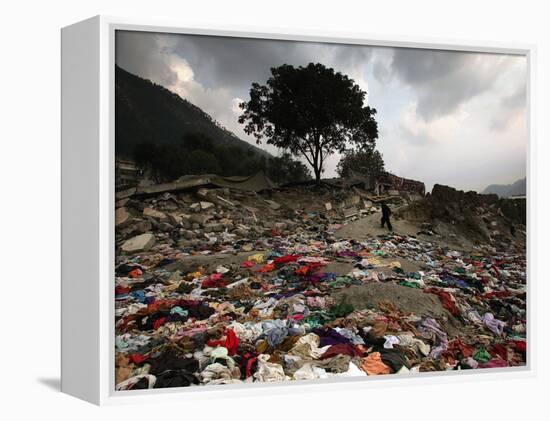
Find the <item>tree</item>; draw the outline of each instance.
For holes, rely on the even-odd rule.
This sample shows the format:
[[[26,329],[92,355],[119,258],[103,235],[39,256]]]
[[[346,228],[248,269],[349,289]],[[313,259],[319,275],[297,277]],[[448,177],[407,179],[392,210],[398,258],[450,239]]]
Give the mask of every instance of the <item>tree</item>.
[[[195,175],[208,173],[213,174],[219,174],[221,170],[220,165],[217,158],[211,153],[201,149],[197,149],[192,151],[184,158],[185,166],[185,174],[193,174]]]
[[[350,146],[368,147],[374,145],[378,136],[377,122],[374,118],[377,110],[364,105],[366,93],[350,78],[323,65],[310,63],[305,67],[294,67],[286,64],[270,70],[272,75],[264,86],[253,82],[250,92],[250,101],[239,104],[243,112],[238,121],[245,126],[245,133],[254,135],[259,145],[265,139],[267,143],[286,150],[297,156],[302,155],[311,166],[318,185],[320,181],[324,162],[329,155],[336,152],[343,152]]]
[[[160,147],[156,144],[152,142],[140,142],[135,147],[133,153],[133,158],[137,166],[146,172],[150,173],[152,178],[158,183],[162,177],[161,170],[162,166],[161,163],[162,159],[161,154]]]
[[[267,167],[267,174],[273,181],[279,184],[284,184],[292,182],[297,182],[309,180],[312,178],[307,167],[302,162],[292,159],[292,156],[288,153],[284,153],[280,156],[270,158]]]
[[[191,132],[193,133],[188,133],[183,136],[182,137],[183,144],[186,149],[190,150],[201,149],[207,151],[212,150],[214,146],[214,142],[211,138],[204,134],[199,132]]]
[[[366,148],[368,149],[352,150],[346,151],[337,166],[337,171],[340,177],[350,177],[354,171],[366,176],[376,176],[385,170],[383,158],[381,153],[373,148]]]

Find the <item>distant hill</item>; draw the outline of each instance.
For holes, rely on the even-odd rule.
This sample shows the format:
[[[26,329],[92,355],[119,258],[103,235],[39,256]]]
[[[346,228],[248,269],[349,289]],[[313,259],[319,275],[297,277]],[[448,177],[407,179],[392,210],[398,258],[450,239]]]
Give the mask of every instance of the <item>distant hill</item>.
[[[496,184],[490,185],[482,191],[482,194],[496,194],[500,197],[506,197],[526,194],[526,178],[518,180],[512,184],[506,185],[500,185]]]
[[[213,140],[215,146],[238,147],[247,151],[249,156],[270,157],[267,152],[244,141],[223,127],[210,116],[198,107],[165,88],[132,74],[117,66],[115,73],[115,117],[116,151],[117,157],[131,158],[136,145],[140,143],[149,142],[159,145],[172,145],[181,144],[183,136],[200,134]]]

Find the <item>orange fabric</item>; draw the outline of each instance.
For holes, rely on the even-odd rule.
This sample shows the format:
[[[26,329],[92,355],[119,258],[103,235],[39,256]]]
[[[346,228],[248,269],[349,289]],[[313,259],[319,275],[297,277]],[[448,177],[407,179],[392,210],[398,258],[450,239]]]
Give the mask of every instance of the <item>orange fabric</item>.
[[[385,335],[388,327],[388,323],[381,321],[376,321],[373,326],[371,331],[369,332],[371,333],[376,337],[381,337]]]
[[[390,367],[383,363],[381,358],[381,354],[378,352],[373,352],[363,359],[361,368],[369,375],[373,375],[390,374],[391,372]]]
[[[275,266],[272,262],[271,264],[266,264],[264,265],[260,268],[255,271],[262,273],[270,272],[274,270],[275,270]]]

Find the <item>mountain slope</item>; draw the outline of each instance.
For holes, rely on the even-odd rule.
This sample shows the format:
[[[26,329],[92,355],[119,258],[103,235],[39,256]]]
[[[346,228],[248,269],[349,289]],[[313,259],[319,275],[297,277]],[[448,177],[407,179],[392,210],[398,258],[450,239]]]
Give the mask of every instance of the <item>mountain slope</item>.
[[[483,190],[482,194],[496,194],[500,197],[506,197],[518,195],[526,195],[526,178],[518,180],[512,184],[506,185],[497,185],[499,184],[490,185]]]
[[[116,151],[117,157],[131,157],[135,147],[138,143],[150,142],[160,145],[173,145],[182,143],[182,136],[193,134],[200,134],[212,139],[216,145],[235,146],[247,151],[252,155],[265,156],[270,156],[268,153],[242,140],[226,129],[222,127],[209,115],[193,104],[161,86],[132,74],[117,66],[115,74],[115,117]]]

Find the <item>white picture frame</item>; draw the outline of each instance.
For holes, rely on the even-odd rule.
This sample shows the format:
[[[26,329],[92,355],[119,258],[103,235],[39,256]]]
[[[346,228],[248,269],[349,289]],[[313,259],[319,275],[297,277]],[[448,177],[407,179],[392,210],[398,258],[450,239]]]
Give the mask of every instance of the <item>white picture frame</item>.
[[[536,282],[530,276],[534,255],[531,251],[534,237],[531,227],[535,218],[531,185],[534,168],[533,94],[535,47],[531,45],[514,45],[479,42],[464,44],[455,41],[380,37],[371,35],[347,33],[324,33],[300,30],[282,31],[276,28],[258,28],[186,24],[175,22],[97,16],[62,29],[62,281],[62,391],[98,405],[164,400],[207,399],[223,396],[238,397],[242,395],[325,391],[329,388],[362,388],[388,386],[404,382],[413,386],[419,383],[473,381],[477,377],[507,379],[534,375],[536,364],[534,328]],[[126,30],[242,37],[335,43],[513,54],[526,55],[528,65],[527,100],[529,143],[527,148],[528,278],[528,350],[527,365],[523,367],[453,373],[449,372],[418,374],[406,378],[395,376],[361,379],[318,380],[270,384],[212,386],[155,390],[115,392],[114,384],[114,113],[115,30]]]

